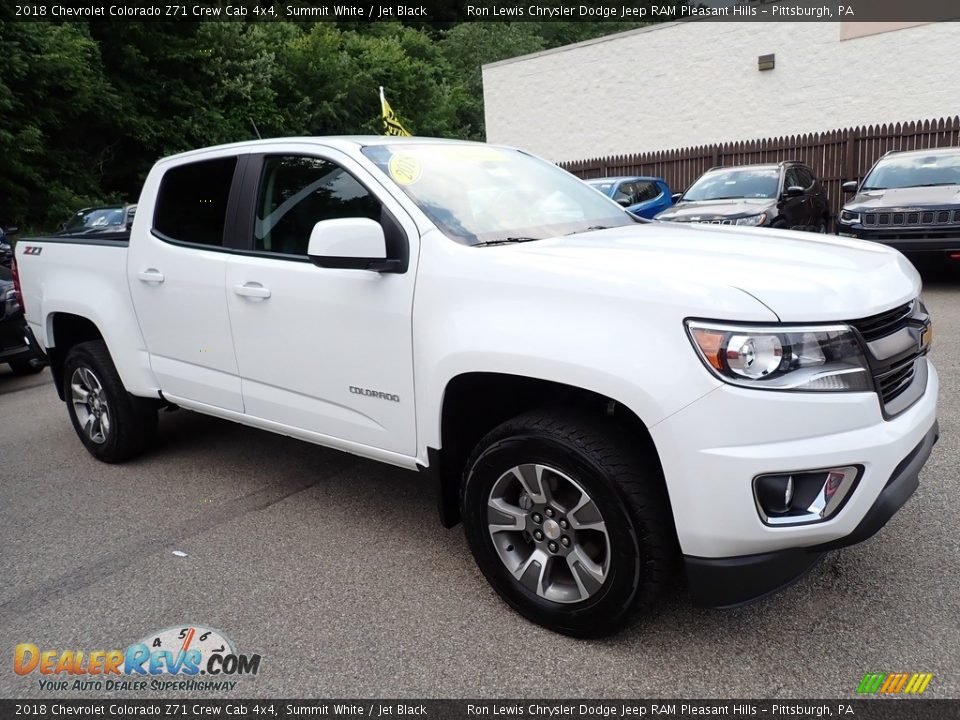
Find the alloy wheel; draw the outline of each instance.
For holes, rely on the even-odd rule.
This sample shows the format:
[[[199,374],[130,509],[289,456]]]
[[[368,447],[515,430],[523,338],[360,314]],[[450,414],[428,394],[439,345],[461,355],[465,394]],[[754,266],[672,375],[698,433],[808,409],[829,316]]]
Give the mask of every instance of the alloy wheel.
[[[559,603],[581,602],[593,596],[605,584],[610,568],[610,538],[603,518],[595,502],[580,484],[559,470],[542,464],[523,464],[511,468],[495,482],[488,497],[486,518],[489,534],[500,559],[516,580],[542,598]]]
[[[107,402],[102,385],[97,377],[89,368],[80,367],[75,369],[71,377],[71,399],[77,419],[82,430],[93,443],[102,444],[106,442],[110,434],[112,421],[110,408]]]

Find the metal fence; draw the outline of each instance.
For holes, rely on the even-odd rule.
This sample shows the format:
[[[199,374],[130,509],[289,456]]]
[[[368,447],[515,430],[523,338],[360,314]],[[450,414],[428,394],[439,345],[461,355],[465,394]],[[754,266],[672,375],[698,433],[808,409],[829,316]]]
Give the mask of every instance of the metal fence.
[[[844,197],[841,187],[842,181],[862,178],[877,159],[890,150],[907,150],[960,145],[960,117],[843,129],[819,133],[726,143],[560,163],[561,167],[584,179],[623,175],[649,175],[663,177],[675,192],[683,191],[706,170],[715,166],[732,166],[788,160],[799,160],[809,165],[824,184],[834,213],[843,205]]]

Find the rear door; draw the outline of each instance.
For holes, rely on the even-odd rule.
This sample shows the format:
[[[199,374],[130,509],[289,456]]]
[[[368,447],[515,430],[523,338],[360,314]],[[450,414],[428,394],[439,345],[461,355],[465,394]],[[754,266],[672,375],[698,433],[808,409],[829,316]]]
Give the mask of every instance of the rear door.
[[[416,454],[412,341],[412,309],[418,236],[412,221],[399,205],[358,162],[337,150],[317,148],[309,153],[285,152],[250,159],[247,188],[252,191],[247,228],[248,251],[230,257],[227,270],[226,295],[242,381],[245,411],[248,415],[325,436],[335,445],[353,443],[410,456]],[[409,270],[395,274],[316,267],[307,258],[307,247],[312,227],[321,220],[362,216],[382,223],[392,257],[409,257]]]
[[[149,355],[149,362],[166,396],[239,412],[243,410],[240,382],[227,309],[224,284],[228,255],[223,251],[232,193],[239,187],[241,159],[234,155],[175,165],[158,178],[150,177],[142,197],[152,199],[139,205],[140,222],[135,224],[128,255],[128,280],[134,305]]]

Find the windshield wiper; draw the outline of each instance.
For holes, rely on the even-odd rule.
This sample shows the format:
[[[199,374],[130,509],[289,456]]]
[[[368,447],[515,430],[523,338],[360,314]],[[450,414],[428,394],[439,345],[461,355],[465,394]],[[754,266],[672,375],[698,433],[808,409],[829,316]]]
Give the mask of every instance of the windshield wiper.
[[[602,230],[610,229],[610,226],[599,225],[595,225],[579,230],[568,233],[565,235],[573,235],[585,232],[595,231]]]
[[[510,237],[476,243],[472,246],[476,247],[502,245],[507,244],[529,242],[539,240],[542,238],[527,237],[519,236],[517,237]]]

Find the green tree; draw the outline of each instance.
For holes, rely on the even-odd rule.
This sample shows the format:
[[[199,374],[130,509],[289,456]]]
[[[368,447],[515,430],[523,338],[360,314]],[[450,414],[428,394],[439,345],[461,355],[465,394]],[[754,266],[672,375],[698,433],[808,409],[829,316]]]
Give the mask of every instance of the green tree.
[[[2,22],[0,26],[0,212],[0,223],[11,224],[49,225],[61,222],[80,206],[102,197],[101,182],[114,156],[114,141],[110,118],[118,109],[117,98],[103,72],[97,43],[91,38],[85,25]]]

